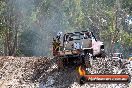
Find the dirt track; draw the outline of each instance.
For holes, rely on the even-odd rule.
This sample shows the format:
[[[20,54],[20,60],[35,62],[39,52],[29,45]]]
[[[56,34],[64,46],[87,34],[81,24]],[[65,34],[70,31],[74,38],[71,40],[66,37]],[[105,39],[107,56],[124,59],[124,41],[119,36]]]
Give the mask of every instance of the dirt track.
[[[48,72],[45,72],[49,69],[50,65],[50,64],[47,58],[43,57],[15,57],[17,58],[11,57],[0,57],[0,88],[28,88],[32,87],[35,88],[39,85],[39,81],[43,79],[42,78],[46,77],[46,74],[48,74]]]
[[[130,83],[128,84],[89,84],[87,83],[81,86],[78,83],[77,76],[76,78],[77,73],[77,69],[75,68],[71,68],[63,71],[59,71],[58,73],[57,66],[54,62],[55,61],[51,62],[53,61],[48,59],[50,58],[42,57],[6,57],[0,57],[0,88],[69,88],[67,87],[76,88],[129,88]],[[93,66],[97,67],[95,63]],[[93,69],[93,72],[95,72],[95,69]],[[98,61],[102,62],[101,60]],[[99,64],[98,62],[97,64]]]

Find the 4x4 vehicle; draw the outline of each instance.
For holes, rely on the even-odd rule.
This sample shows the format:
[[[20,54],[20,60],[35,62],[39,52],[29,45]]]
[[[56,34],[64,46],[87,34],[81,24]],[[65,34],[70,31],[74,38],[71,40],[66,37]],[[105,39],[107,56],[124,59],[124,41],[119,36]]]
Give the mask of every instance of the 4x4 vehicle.
[[[122,53],[114,53],[112,54],[112,58],[114,61],[118,61],[122,59],[123,59],[123,57]]]
[[[123,64],[127,63],[127,60],[124,58],[123,57],[122,53],[112,53],[111,56],[114,64],[113,65],[117,66],[122,67]]]
[[[130,67],[132,67],[132,53],[130,56],[129,54],[129,59],[128,59],[130,63]]]
[[[82,31],[80,32],[67,33],[63,35],[59,35],[59,37],[57,34],[56,38],[53,39],[53,56],[57,58],[58,58],[59,65],[59,67],[61,63],[61,66],[69,65],[68,64],[72,63],[76,64],[80,63],[81,64],[86,64],[84,65],[89,66],[90,62],[89,61],[90,58],[99,56],[104,57],[105,57],[104,49],[104,45],[103,42],[97,40],[93,34],[93,32],[86,31]]]

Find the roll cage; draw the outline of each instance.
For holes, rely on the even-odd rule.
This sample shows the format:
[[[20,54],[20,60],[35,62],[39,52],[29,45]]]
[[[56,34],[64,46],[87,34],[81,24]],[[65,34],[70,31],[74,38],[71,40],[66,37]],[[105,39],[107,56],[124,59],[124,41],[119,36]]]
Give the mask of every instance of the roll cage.
[[[69,33],[65,34],[63,38],[63,43],[67,41],[79,40],[84,39],[89,39],[87,38],[91,39],[95,39],[95,41],[97,41],[94,35],[93,36],[93,32],[81,31],[83,32],[79,32]]]

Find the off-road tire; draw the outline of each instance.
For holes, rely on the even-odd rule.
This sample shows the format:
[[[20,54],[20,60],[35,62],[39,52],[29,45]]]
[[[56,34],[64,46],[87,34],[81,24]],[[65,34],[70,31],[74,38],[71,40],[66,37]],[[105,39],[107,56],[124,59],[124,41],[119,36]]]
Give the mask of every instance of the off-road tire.
[[[90,58],[88,54],[86,54],[84,58],[86,68],[90,68],[91,67],[89,59]]]
[[[105,58],[106,56],[106,55],[105,51],[101,51],[100,53],[102,58]]]

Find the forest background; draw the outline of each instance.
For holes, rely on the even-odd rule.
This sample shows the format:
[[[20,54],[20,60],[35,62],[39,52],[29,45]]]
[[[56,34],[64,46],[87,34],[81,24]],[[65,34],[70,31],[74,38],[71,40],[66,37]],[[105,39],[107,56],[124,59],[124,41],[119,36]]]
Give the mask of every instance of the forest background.
[[[126,57],[132,53],[132,0],[0,0],[0,55],[3,56],[52,56],[52,38],[56,35],[58,31],[62,31],[64,33],[77,31],[88,30],[94,32],[95,36],[100,40],[104,42],[105,46],[105,50],[107,54],[114,52],[118,52],[122,53]]]

